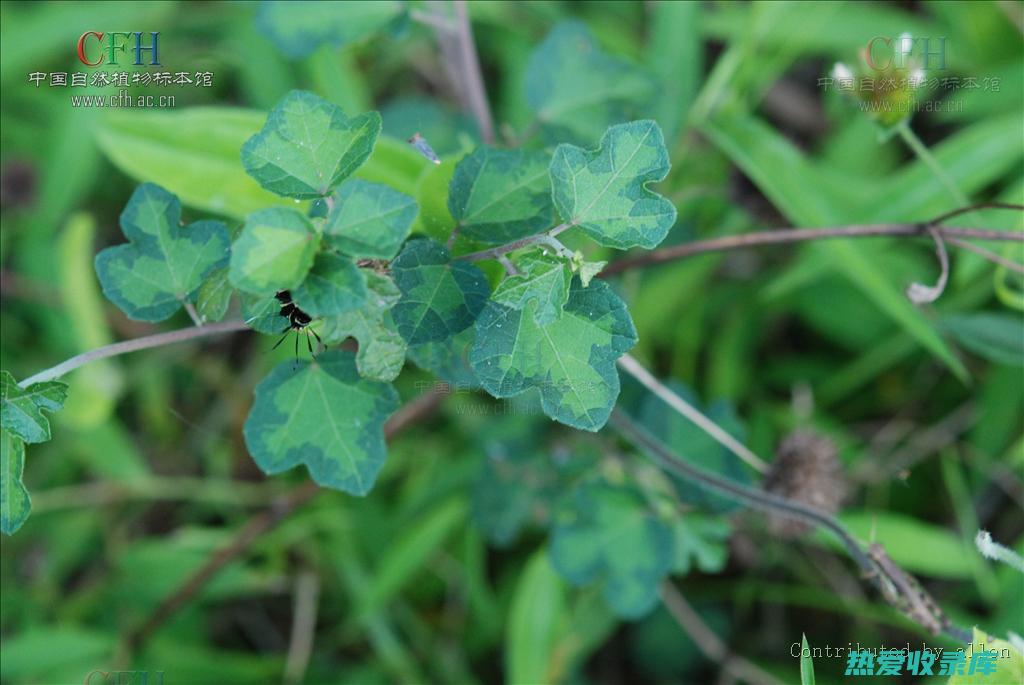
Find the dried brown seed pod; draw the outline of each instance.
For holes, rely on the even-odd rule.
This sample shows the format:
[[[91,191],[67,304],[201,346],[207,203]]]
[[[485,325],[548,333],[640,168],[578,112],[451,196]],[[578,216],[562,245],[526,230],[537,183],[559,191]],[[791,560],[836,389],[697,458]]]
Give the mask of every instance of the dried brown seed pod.
[[[828,438],[808,430],[798,429],[786,437],[777,448],[776,455],[763,482],[763,488],[767,491],[814,507],[828,513],[837,511],[846,493],[846,484],[836,445]],[[772,514],[768,519],[769,529],[777,535],[788,538],[800,537],[810,529],[807,523]]]

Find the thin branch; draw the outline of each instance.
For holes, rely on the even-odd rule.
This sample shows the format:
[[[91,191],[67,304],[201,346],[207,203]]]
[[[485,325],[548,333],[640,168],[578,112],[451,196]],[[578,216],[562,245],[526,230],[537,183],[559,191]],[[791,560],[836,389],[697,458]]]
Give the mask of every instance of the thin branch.
[[[501,263],[505,270],[507,276],[514,276],[519,273],[515,266],[511,261],[506,255],[498,255],[497,260]]]
[[[71,358],[55,366],[40,372],[21,381],[19,385],[23,387],[40,382],[58,378],[92,361],[145,349],[153,348],[218,334],[234,332],[249,329],[243,321],[229,321],[206,325],[186,328],[120,342],[94,349]]]
[[[282,497],[272,502],[268,508],[252,517],[239,531],[228,545],[215,553],[174,592],[165,598],[144,623],[137,629],[128,634],[123,641],[128,653],[135,652],[165,622],[191,601],[198,592],[229,563],[247,551],[256,540],[269,531],[294,511],[308,503],[323,490],[311,479],[295,487]],[[443,396],[436,393],[424,393],[398,410],[384,426],[384,437],[390,440],[410,425],[434,411]]]
[[[476,44],[473,40],[473,29],[470,25],[465,0],[455,0],[456,36],[464,92],[469,102],[469,108],[472,113],[484,142],[492,144],[495,140],[495,125],[490,115],[490,106],[487,102],[487,94],[483,87],[483,75],[480,69],[480,60],[476,53]]]
[[[938,216],[930,220],[930,224],[940,224],[952,218],[977,211],[989,209],[1014,210],[1019,211],[1024,210],[1024,205],[1000,202],[987,202],[972,205],[968,205],[956,208]]]
[[[470,261],[479,261],[489,259],[497,259],[502,255],[537,244],[550,244],[549,241],[559,234],[572,227],[572,223],[565,222],[543,233],[533,235],[492,248],[455,257],[455,259]]]
[[[837,537],[868,579],[875,584],[889,602],[886,572],[864,552],[860,545],[839,521],[827,513],[811,506],[770,493],[760,489],[745,486],[707,471],[681,459],[623,412],[617,409],[612,412],[610,421],[622,434],[645,453],[659,466],[701,486],[729,497],[752,508],[795,519],[825,529]],[[947,623],[943,628],[944,632],[956,641],[967,642],[970,638],[969,631]]]
[[[793,228],[771,230],[690,242],[653,251],[635,257],[614,261],[602,272],[600,276],[610,276],[627,270],[661,264],[705,253],[770,245],[828,239],[841,239],[871,237],[928,237],[927,224],[913,223],[858,225],[836,227],[799,229]],[[1024,242],[1024,233],[1018,232],[984,229],[953,227],[936,227],[937,233],[946,239],[961,238],[980,240]]]
[[[409,13],[409,18],[414,21],[430,27],[436,30],[451,33],[457,31],[455,26],[444,14],[413,8]]]
[[[675,621],[709,660],[720,663],[724,670],[739,679],[752,685],[783,685],[780,681],[751,662],[736,654],[730,652],[727,645],[721,640],[690,605],[674,585],[669,581],[663,581],[659,587],[659,592],[665,607]]]
[[[628,353],[618,359],[619,366],[682,416],[690,421],[761,474],[768,472],[768,464],[710,419],[663,384]]]
[[[948,238],[947,242],[960,248],[974,253],[993,263],[1016,273],[1024,275],[1024,264],[1022,264],[1006,258],[996,253],[963,240],[956,238]]]

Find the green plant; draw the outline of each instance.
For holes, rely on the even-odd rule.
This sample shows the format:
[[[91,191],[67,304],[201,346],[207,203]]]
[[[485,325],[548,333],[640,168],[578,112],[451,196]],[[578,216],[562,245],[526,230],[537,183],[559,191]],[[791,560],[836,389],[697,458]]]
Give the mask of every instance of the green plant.
[[[540,508],[549,531],[546,554],[533,556],[515,592],[509,637],[520,647],[581,620],[562,594],[561,581],[589,589],[620,619],[639,619],[664,602],[696,631],[703,620],[670,597],[669,577],[723,569],[731,522],[721,514],[742,505],[825,529],[883,591],[906,574],[866,556],[860,528],[805,503],[765,491],[753,484],[768,464],[746,445],[757,437],[730,400],[703,405],[695,392],[680,384],[660,381],[630,354],[638,344],[636,311],[651,309],[674,285],[641,297],[611,276],[693,255],[767,244],[881,236],[931,239],[939,247],[941,276],[932,300],[941,295],[950,268],[944,247],[977,238],[1020,242],[1018,232],[946,226],[943,222],[978,210],[957,194],[952,205],[907,204],[892,215],[920,219],[887,224],[883,213],[843,213],[846,201],[815,185],[818,171],[779,135],[748,113],[720,102],[729,72],[710,77],[687,124],[700,131],[751,177],[794,225],[817,227],[723,235],[659,247],[681,223],[676,198],[653,187],[673,174],[697,174],[686,155],[668,158],[682,122],[655,112],[659,85],[648,71],[605,51],[581,22],[565,22],[552,29],[526,62],[523,99],[529,117],[499,144],[473,52],[456,50],[476,128],[448,142],[422,135],[416,148],[387,135],[386,118],[373,111],[351,116],[328,97],[293,89],[267,114],[216,109],[106,120],[97,136],[114,163],[141,182],[120,214],[125,243],[100,251],[94,266],[105,296],[133,320],[156,323],[187,313],[195,326],[99,348],[18,382],[4,371],[0,523],[6,535],[18,530],[30,513],[29,496],[22,482],[26,446],[50,439],[47,413],[61,409],[68,389],[57,377],[99,358],[208,336],[254,330],[265,349],[290,328],[278,296],[283,290],[313,321],[293,334],[315,333],[328,349],[283,359],[259,383],[242,433],[251,459],[268,475],[304,466],[311,476],[161,602],[157,611],[128,637],[136,648],[236,554],[324,487],[359,496],[371,493],[387,457],[386,438],[405,424],[397,378],[414,365],[448,389],[480,391],[579,431],[565,466],[537,459],[538,445],[487,464],[472,496],[472,514],[495,545],[511,544]],[[880,318],[964,379],[969,373],[945,333],[984,356],[1013,364],[1021,359],[1012,321],[1001,314],[949,314],[938,325],[899,292],[906,286],[849,241],[839,240],[834,251],[816,251],[816,265],[776,288],[792,288],[833,268],[876,305]],[[395,3],[308,4],[301,11],[265,2],[258,22],[284,53],[297,56],[422,22],[458,48],[473,44],[462,2],[454,18]],[[557,650],[545,641],[543,656],[524,649],[510,651],[508,670],[525,678],[560,680],[578,643]],[[196,134],[195,150],[180,140],[146,139],[152,162],[145,166],[119,150],[124,140],[145,139],[149,125],[173,124]],[[958,187],[903,120],[897,131],[938,180],[915,173],[914,184]],[[443,535],[461,511],[455,503],[424,523],[424,540]],[[604,441],[609,458],[593,459],[586,440],[610,424],[626,442]],[[365,616],[402,580],[397,572],[366,595]],[[535,635],[538,596],[557,606]],[[182,205],[217,219],[181,222]],[[360,588],[360,569],[345,566],[346,581]],[[814,681],[810,659],[800,664],[803,682]],[[898,588],[884,597],[898,608],[906,598]],[[743,381],[737,373],[721,373],[721,387]],[[1005,256],[987,255],[1004,269],[1019,266]],[[966,640],[967,631],[947,621],[948,634]],[[911,204],[910,181],[893,196]],[[1021,209],[1001,198],[983,208]],[[656,470],[633,458],[633,451],[649,456]],[[415,539],[401,550],[419,560]],[[932,563],[926,553],[900,563]],[[632,387],[620,388],[620,369]]]

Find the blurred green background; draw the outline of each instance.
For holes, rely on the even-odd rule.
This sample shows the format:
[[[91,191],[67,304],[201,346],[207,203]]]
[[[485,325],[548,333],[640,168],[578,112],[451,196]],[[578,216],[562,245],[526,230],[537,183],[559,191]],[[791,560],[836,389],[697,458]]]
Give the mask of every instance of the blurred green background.
[[[552,572],[545,553],[553,508],[583,472],[642,477],[647,466],[607,431],[596,437],[559,428],[527,406],[460,392],[393,443],[380,483],[365,500],[327,492],[255,543],[126,662],[116,643],[256,513],[306,473],[266,478],[252,464],[240,435],[255,385],[290,346],[268,354],[269,339],[246,333],[96,362],[73,373],[67,408],[53,418],[55,440],[29,450],[25,476],[34,512],[16,536],[2,539],[2,682],[79,683],[94,669],[163,671],[166,683],[481,683],[727,683],[663,608],[635,622],[615,619],[594,587],[572,588]],[[605,126],[635,115],[659,120],[674,167],[659,190],[677,205],[680,219],[665,244],[779,227],[922,221],[958,206],[948,181],[973,201],[1024,202],[1022,5],[1002,2],[798,3],[486,2],[469,6],[489,98],[502,139],[537,146],[568,140],[593,147]],[[1023,628],[1024,592],[1019,576],[981,561],[970,542],[979,526],[1019,550],[1024,532],[1021,278],[955,247],[949,288],[936,304],[914,309],[901,292],[910,281],[934,282],[938,270],[928,241],[877,239],[718,253],[627,273],[615,280],[640,333],[636,355],[658,373],[740,416],[750,448],[767,457],[793,428],[812,428],[836,441],[851,491],[841,517],[866,542],[873,531],[959,623],[1002,633]],[[251,3],[3,3],[1,11],[2,366],[20,379],[84,350],[159,330],[127,319],[101,295],[92,266],[96,251],[121,240],[116,217],[138,181],[155,181],[181,196],[187,220],[219,213],[235,228],[247,212],[277,201],[243,175],[237,150],[277,100],[294,87],[314,91],[351,113],[379,109],[386,136],[361,174],[416,196],[422,208],[417,231],[444,230],[447,172],[477,141],[472,119],[461,110],[432,31],[413,21],[343,50],[326,45],[298,60],[284,56],[261,28]],[[678,588],[729,647],[789,684],[799,669],[789,650],[804,632],[813,646],[934,641],[871,594],[836,549],[814,535],[794,543],[768,535],[761,515],[711,510],[705,521],[724,526],[707,563],[678,578]],[[946,180],[842,95],[818,86],[837,60],[852,64],[872,36],[945,36],[949,75],[998,80],[998,89],[935,90],[929,98],[963,104],[914,117],[910,125],[938,161]],[[581,20],[604,52],[646,74],[652,93],[557,132],[534,125],[523,84],[529,58],[559,21]],[[84,30],[158,31],[165,71],[213,72],[213,86],[131,91],[176,94],[174,109],[116,111],[71,106],[69,89],[31,83],[30,72],[80,72],[74,46]],[[978,211],[955,224],[1022,231],[1020,212]],[[446,162],[436,171],[403,141],[420,130]],[[397,384],[404,398],[414,397],[432,377],[409,364]],[[842,681],[840,659],[818,663],[818,683]],[[312,631],[295,631],[295,613],[316,606]],[[1001,255],[1024,261],[1022,247],[994,245]],[[296,663],[296,641],[311,640],[311,656]],[[184,314],[158,329],[189,325]]]

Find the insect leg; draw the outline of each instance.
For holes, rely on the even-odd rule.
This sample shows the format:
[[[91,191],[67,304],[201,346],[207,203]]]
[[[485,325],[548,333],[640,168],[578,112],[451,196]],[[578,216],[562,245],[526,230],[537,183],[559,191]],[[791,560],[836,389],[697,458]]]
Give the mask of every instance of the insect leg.
[[[271,351],[277,348],[287,337],[291,329],[290,328],[285,330],[284,333],[282,337],[271,349]]]
[[[309,333],[309,328],[304,329],[306,335],[307,341],[307,347],[310,354],[312,358],[315,358],[315,354],[314,354]]]
[[[308,329],[311,334],[317,339],[320,346],[324,349],[326,349],[326,345],[324,344],[322,340],[319,336],[314,330],[310,329]]]

